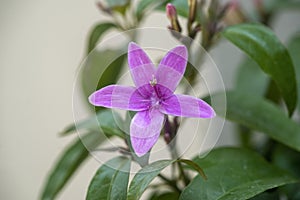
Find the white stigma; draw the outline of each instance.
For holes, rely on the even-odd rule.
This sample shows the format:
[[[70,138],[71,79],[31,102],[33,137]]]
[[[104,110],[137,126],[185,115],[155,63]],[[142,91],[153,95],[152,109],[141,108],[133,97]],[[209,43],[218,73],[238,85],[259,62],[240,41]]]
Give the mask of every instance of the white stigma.
[[[150,84],[152,87],[156,85],[157,84],[157,80],[153,74],[152,76],[152,80],[150,80]]]

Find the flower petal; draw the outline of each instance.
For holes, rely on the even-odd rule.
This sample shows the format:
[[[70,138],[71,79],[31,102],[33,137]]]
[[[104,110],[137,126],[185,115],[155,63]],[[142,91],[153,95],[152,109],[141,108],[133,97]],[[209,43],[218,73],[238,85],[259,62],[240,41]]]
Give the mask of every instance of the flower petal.
[[[133,80],[137,88],[139,88],[145,85],[150,85],[150,82],[153,78],[155,74],[155,70],[154,65],[146,53],[136,44],[132,42],[131,42],[128,47],[128,63],[132,77]],[[143,90],[141,90],[142,95],[143,94]]]
[[[130,133],[131,143],[133,148],[135,152],[139,157],[144,155],[151,149],[158,139],[164,122],[164,114],[163,114],[157,109],[153,109],[149,110],[143,111],[136,113],[136,114],[132,120],[130,127]]]
[[[103,88],[97,91],[90,95],[89,100],[90,103],[96,106],[100,106],[108,108],[116,108],[123,109],[127,110],[140,111],[148,109],[151,105],[151,104],[150,100],[144,99],[138,91],[133,87],[124,86],[116,85],[111,85]]]
[[[174,48],[168,52],[166,56],[162,59],[158,67],[156,74],[157,83],[165,87],[166,87],[173,92],[174,92],[177,86],[182,78],[186,68],[188,54],[187,50],[185,46],[181,45]]]
[[[212,107],[204,101],[200,99],[191,96],[185,95],[174,95],[169,98],[165,100],[161,103],[160,111],[166,114],[172,115],[175,116],[187,117],[204,118],[211,118],[215,116],[215,113]]]

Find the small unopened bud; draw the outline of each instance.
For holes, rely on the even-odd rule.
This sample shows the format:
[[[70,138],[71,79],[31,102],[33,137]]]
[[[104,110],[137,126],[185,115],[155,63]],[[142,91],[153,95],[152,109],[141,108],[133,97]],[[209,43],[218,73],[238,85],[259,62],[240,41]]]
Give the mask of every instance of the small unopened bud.
[[[166,6],[166,13],[168,18],[171,22],[171,29],[173,30],[177,30],[175,31],[181,32],[181,28],[177,17],[177,13],[176,9],[174,5],[170,3],[169,2]]]
[[[247,19],[245,15],[243,14],[242,9],[238,1],[239,0],[231,0],[227,6],[226,7],[226,12],[224,16],[224,22],[228,25],[232,25],[242,23],[246,21],[247,21]]]
[[[167,145],[168,144],[172,141],[170,140],[172,140],[171,135],[169,132],[165,132],[164,135],[164,139]]]
[[[112,13],[111,9],[105,6],[100,2],[97,2],[96,4],[100,11],[104,11],[103,12],[108,14],[111,15]]]

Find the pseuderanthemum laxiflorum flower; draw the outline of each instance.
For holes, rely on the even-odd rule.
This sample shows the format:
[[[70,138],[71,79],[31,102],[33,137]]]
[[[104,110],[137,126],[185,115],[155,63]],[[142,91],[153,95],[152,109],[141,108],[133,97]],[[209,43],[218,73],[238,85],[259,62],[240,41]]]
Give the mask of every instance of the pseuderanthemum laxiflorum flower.
[[[202,100],[189,95],[173,94],[176,88],[182,78],[186,68],[188,53],[185,46],[178,46],[169,51],[162,59],[157,68],[155,66],[145,52],[136,44],[131,42],[128,47],[128,63],[132,78],[136,87],[117,85],[109,85],[97,91],[90,95],[89,100],[91,104],[108,108],[115,108],[129,110],[137,112],[131,121],[130,130],[130,136],[133,149],[138,156],[142,156],[148,152],[158,140],[164,121],[165,115],[170,115],[174,116],[200,118],[211,118],[216,115],[212,107]]]

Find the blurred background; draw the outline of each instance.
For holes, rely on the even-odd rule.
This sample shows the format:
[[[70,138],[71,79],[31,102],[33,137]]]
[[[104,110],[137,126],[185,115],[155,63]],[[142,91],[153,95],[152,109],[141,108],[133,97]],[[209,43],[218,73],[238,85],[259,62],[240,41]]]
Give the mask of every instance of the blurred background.
[[[67,125],[73,122],[72,107],[72,96],[73,84],[79,65],[82,60],[86,46],[86,40],[89,30],[95,23],[106,19],[97,8],[94,1],[79,0],[75,1],[68,0],[64,1],[29,0],[25,1],[9,0],[11,1],[0,0],[0,89],[1,93],[0,116],[0,178],[0,199],[10,200],[25,199],[37,199],[41,188],[48,172],[61,151],[75,136],[59,138],[58,133]],[[242,54],[238,49],[226,42],[222,42],[211,51],[211,55],[222,73],[226,88],[232,87],[234,78],[233,72]],[[57,199],[84,199],[89,182],[99,165],[94,159],[90,159],[71,181]],[[295,11],[281,12],[274,21],[273,26],[279,38],[284,42],[300,27],[300,14]],[[152,27],[166,27],[169,23],[164,13],[154,13],[144,22],[143,26]],[[227,123],[219,140],[218,144],[223,145],[235,143],[230,136],[231,125]],[[243,1],[245,9],[251,10],[250,1]]]

